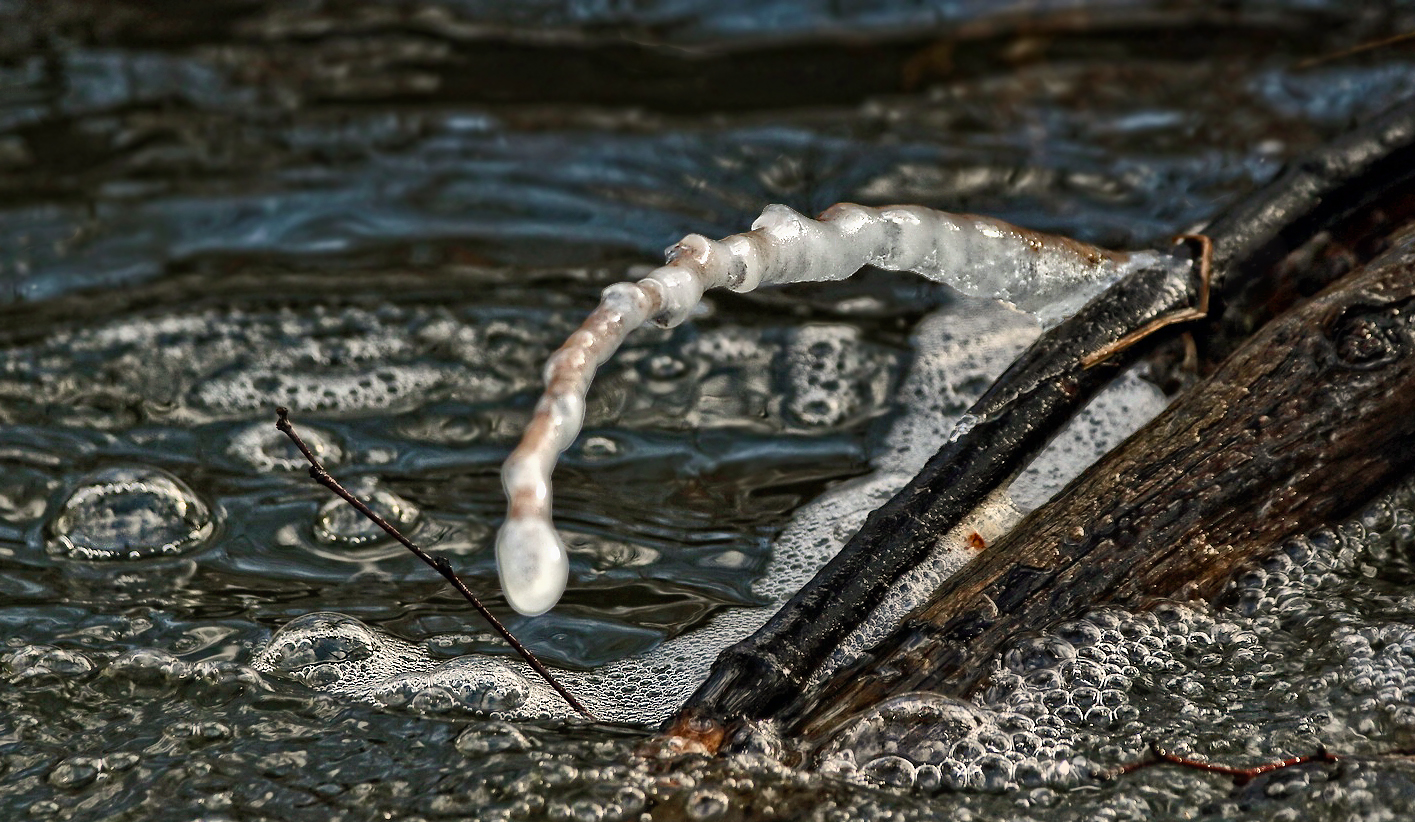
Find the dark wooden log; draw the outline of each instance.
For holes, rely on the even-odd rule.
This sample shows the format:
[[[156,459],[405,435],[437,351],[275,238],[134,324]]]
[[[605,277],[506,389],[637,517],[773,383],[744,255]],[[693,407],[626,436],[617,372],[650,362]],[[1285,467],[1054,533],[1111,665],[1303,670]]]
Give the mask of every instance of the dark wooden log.
[[[781,711],[777,717],[793,735],[822,741],[853,716],[889,696],[918,689],[963,696],[979,685],[1006,639],[1075,616],[1098,602],[1142,603],[1151,598],[1213,597],[1240,563],[1284,538],[1346,515],[1415,466],[1415,232],[1411,232],[1391,252],[1263,328],[1215,372],[957,574],[863,661]]]
[[[773,715],[799,698],[803,687],[841,640],[861,625],[903,575],[928,555],[935,535],[953,528],[990,494],[1008,483],[1112,376],[1168,336],[1162,333],[1090,370],[1080,364],[1084,357],[1160,316],[1196,303],[1198,281],[1192,274],[1159,268],[1139,272],[1112,288],[1072,318],[1041,337],[968,412],[978,421],[971,431],[944,446],[905,489],[874,513],[841,552],[757,633],[724,651],[706,680],[665,728],[669,735],[694,740],[713,750],[731,723]],[[1415,108],[1415,104],[1392,112],[1320,150],[1229,211],[1207,230],[1212,239],[1216,312],[1222,314],[1226,296],[1241,304],[1272,266],[1321,232],[1333,229],[1380,198],[1407,187],[1415,173]],[[1229,311],[1226,339],[1240,339],[1282,306],[1264,291],[1263,313]]]

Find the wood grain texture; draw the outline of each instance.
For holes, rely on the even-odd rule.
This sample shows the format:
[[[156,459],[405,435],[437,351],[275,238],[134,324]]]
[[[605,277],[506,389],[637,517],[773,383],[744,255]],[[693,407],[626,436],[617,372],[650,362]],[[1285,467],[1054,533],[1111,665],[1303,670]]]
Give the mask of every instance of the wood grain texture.
[[[1415,240],[1408,238],[1391,252],[1265,327],[1214,373],[947,582],[867,658],[776,714],[791,734],[823,742],[848,719],[886,697],[918,689],[963,696],[979,686],[1004,642],[1022,632],[1039,629],[1103,602],[1141,603],[1150,598],[1212,597],[1243,561],[1260,549],[1348,513],[1412,467],[1415,452]]]

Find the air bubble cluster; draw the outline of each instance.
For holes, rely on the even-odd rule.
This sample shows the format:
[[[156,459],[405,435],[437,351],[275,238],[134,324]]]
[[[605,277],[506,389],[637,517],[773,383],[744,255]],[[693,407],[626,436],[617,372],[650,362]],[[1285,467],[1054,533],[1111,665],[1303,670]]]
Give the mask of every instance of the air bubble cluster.
[[[108,694],[126,699],[134,697],[167,697],[180,690],[187,697],[213,704],[225,703],[238,695],[268,690],[268,686],[255,669],[229,660],[211,659],[189,662],[158,648],[136,648],[116,654],[88,653],[74,649],[44,645],[24,645],[0,657],[0,681],[19,691],[60,689],[89,684],[96,686]]]
[[[524,677],[497,661],[487,657],[463,656],[438,664],[425,676],[401,675],[383,684],[375,694],[375,699],[382,704],[393,707],[412,705],[424,712],[445,712],[454,708],[482,713],[515,711],[525,705],[530,694],[529,685]]]
[[[384,633],[344,614],[322,612],[300,616],[276,633],[259,652],[254,663],[256,669],[298,681],[314,689],[387,707],[426,714],[466,713],[533,718],[564,715],[560,697],[538,680],[534,682],[505,662],[487,656],[464,656],[440,662],[433,659],[426,649]]]
[[[996,659],[990,676],[966,702],[927,692],[896,697],[859,719],[822,754],[820,769],[878,785],[925,791],[984,791],[1073,786],[1145,757],[1152,743],[1179,754],[1245,767],[1326,749],[1363,754],[1398,749],[1415,729],[1415,597],[1406,588],[1415,577],[1415,481],[1397,487],[1350,522],[1289,539],[1238,573],[1216,603],[1165,601],[1146,608],[1100,607],[1037,634],[1015,638]]]
[[[115,407],[141,409],[142,414],[184,424],[220,419],[265,418],[273,406],[283,403],[294,411],[345,414],[374,410],[395,412],[430,405],[440,398],[454,397],[496,402],[534,385],[539,363],[566,326],[554,323],[512,323],[491,313],[440,306],[384,306],[260,310],[216,309],[122,319],[58,332],[11,351],[10,368],[0,375],[0,395],[54,416],[73,415],[91,425],[100,413],[109,427],[132,422],[107,410]],[[258,464],[284,465],[290,456],[266,436],[251,429],[240,432],[231,448]],[[164,353],[158,362],[151,355],[156,349]]]
[[[808,428],[839,426],[855,418],[863,411],[872,411],[882,406],[893,378],[892,360],[881,352],[862,344],[857,326],[808,325],[793,331],[781,355],[784,416],[791,423]]]
[[[365,545],[375,541],[389,539],[385,531],[341,498],[334,497],[328,500],[319,508],[314,525],[314,536],[320,543],[349,548]],[[421,514],[419,507],[390,490],[381,486],[373,477],[364,477],[346,486],[354,495],[385,520],[410,538]]]
[[[267,422],[244,426],[232,436],[226,449],[226,455],[263,474],[275,471],[304,471],[309,464],[288,437]],[[313,454],[327,467],[338,465],[345,457],[344,448],[337,438],[317,426],[300,424],[300,435]]]
[[[1075,785],[1084,763],[1075,760],[1074,735],[1057,719],[1024,711],[992,710],[937,694],[918,693],[900,696],[879,705],[838,738],[823,757],[819,769],[891,787],[928,791],[974,791],[997,792],[1023,787]]]
[[[82,679],[95,670],[95,663],[80,651],[49,646],[31,645],[16,650],[4,659],[3,670],[8,684],[22,686],[42,686],[67,680]]]

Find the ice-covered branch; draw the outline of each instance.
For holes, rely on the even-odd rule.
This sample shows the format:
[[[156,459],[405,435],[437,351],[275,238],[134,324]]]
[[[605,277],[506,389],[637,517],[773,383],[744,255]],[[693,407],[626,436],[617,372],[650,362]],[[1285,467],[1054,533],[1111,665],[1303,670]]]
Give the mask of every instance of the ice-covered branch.
[[[696,234],[687,236],[668,251],[668,262],[636,283],[619,283],[605,288],[600,304],[549,360],[544,371],[546,387],[521,442],[502,466],[509,511],[496,541],[498,566],[507,601],[520,613],[531,615],[547,612],[563,593],[568,577],[568,556],[551,522],[551,474],[559,454],[572,443],[582,426],[586,395],[598,367],[610,358],[631,331],[648,321],[670,328],[684,322],[708,288],[725,287],[743,293],[764,285],[843,280],[868,264],[888,270],[912,271],[971,295],[996,298],[1035,315],[1047,328],[1061,321],[1131,269],[1156,262],[1156,252],[1118,253],[984,217],[952,214],[917,206],[874,208],[842,203],[831,207],[815,221],[783,205],[769,205],[748,232],[716,241]]]

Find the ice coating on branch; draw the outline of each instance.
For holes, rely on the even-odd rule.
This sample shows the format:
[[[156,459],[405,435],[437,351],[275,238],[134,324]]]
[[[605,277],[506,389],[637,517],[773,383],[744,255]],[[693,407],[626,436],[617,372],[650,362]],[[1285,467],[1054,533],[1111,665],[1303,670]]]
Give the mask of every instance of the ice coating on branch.
[[[558,601],[566,586],[569,568],[567,551],[550,521],[538,518],[522,517],[509,520],[497,535],[496,555],[504,592],[510,605],[521,614],[536,615],[546,612]]]
[[[497,559],[503,589],[513,608],[527,615],[543,613],[556,603],[567,581],[567,555],[551,521],[551,475],[558,455],[574,441],[582,425],[586,395],[598,367],[608,360],[630,332],[649,320],[668,328],[684,322],[709,288],[724,287],[744,293],[760,286],[845,279],[866,265],[917,273],[971,295],[998,299],[1036,316],[1046,328],[1057,324],[1130,270],[1159,262],[1156,252],[1116,253],[1058,236],[1037,233],[986,217],[952,214],[917,206],[874,208],[844,203],[832,206],[815,221],[783,205],[768,205],[749,231],[719,241],[691,234],[667,251],[668,262],[636,283],[619,283],[605,288],[600,304],[545,365],[546,388],[521,441],[503,465],[503,484],[508,500],[507,518],[497,538]]]

